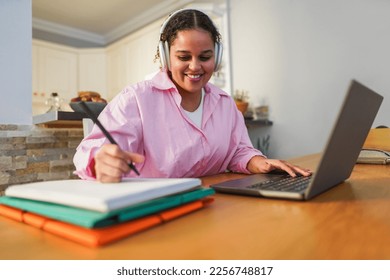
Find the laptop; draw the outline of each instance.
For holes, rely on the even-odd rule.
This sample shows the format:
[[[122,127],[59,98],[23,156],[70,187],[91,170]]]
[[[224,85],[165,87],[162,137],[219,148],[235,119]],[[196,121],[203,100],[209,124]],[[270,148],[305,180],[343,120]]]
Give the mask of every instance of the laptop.
[[[317,168],[311,176],[307,177],[302,176],[292,177],[286,174],[273,174],[272,173],[250,175],[242,178],[211,185],[212,188],[219,192],[274,198],[301,200],[308,200],[328,190],[349,178],[370,129],[384,97],[356,81],[352,80],[338,116],[324,150]]]

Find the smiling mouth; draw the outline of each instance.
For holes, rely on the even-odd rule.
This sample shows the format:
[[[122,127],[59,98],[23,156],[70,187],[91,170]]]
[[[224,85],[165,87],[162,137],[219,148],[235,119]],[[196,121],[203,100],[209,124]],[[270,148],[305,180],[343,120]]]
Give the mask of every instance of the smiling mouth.
[[[201,74],[195,75],[187,74],[185,75],[192,79],[199,79],[202,75]]]

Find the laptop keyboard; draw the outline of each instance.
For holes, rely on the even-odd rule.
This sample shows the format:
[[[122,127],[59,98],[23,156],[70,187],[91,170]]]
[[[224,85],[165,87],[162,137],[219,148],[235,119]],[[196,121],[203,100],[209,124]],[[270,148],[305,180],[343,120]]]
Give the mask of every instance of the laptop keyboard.
[[[311,176],[307,176],[307,177],[301,175],[297,175],[297,177],[292,177],[289,175],[284,175],[281,180],[280,177],[276,180],[270,180],[259,183],[250,186],[248,187],[252,189],[265,190],[279,191],[296,192],[301,192],[308,187],[310,180]]]

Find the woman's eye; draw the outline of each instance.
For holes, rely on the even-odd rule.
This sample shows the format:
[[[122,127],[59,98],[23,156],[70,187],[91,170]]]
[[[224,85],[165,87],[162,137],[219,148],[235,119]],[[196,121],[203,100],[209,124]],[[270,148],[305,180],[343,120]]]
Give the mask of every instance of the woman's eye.
[[[178,56],[178,59],[182,61],[188,61],[192,59],[191,56]],[[210,56],[200,56],[199,59],[201,61],[207,61],[212,57]]]
[[[187,56],[179,56],[179,58],[178,56],[179,60],[183,61],[187,61],[191,59],[191,57]]]
[[[202,61],[207,61],[212,57],[210,56],[201,56],[200,59]]]

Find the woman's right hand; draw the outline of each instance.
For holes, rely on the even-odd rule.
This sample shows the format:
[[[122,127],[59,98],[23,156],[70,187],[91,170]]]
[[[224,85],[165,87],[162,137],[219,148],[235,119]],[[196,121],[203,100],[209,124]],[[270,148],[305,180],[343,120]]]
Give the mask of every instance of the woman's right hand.
[[[102,146],[96,154],[94,159],[95,161],[95,166],[94,166],[96,178],[99,181],[104,183],[121,182],[123,175],[127,173],[131,170],[127,163],[131,162],[140,163],[144,161],[144,156],[136,153],[133,153],[121,150],[118,145],[112,144],[107,144]]]

